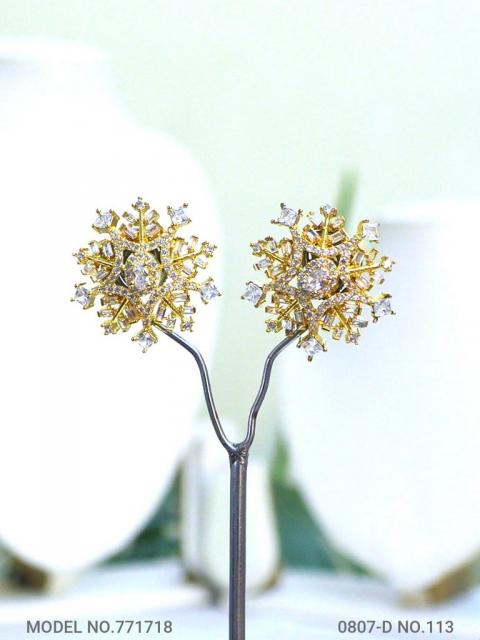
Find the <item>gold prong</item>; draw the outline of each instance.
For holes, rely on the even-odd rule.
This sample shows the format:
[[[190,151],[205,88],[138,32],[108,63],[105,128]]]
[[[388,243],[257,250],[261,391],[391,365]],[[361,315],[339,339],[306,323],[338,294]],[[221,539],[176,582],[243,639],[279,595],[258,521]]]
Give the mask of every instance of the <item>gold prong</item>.
[[[346,272],[349,273],[356,273],[368,271],[375,270],[382,267],[382,264],[378,263],[376,264],[368,265],[356,267],[351,267],[347,268]]]
[[[201,252],[193,252],[187,254],[183,256],[178,256],[172,259],[171,262],[174,263],[192,258],[199,256]]]
[[[283,264],[285,264],[287,261],[283,258],[279,257],[279,256],[272,252],[267,249],[263,249],[263,252],[266,256],[271,258]]]
[[[163,296],[162,300],[171,310],[178,318],[183,318],[183,316],[178,309],[167,296]]]
[[[112,319],[111,324],[115,323],[118,318],[125,308],[128,302],[128,298],[124,298],[120,305],[119,306],[115,314]]]
[[[94,256],[86,256],[87,261],[89,261],[107,266],[111,268],[116,265],[114,264],[116,263],[100,258],[98,258]]]

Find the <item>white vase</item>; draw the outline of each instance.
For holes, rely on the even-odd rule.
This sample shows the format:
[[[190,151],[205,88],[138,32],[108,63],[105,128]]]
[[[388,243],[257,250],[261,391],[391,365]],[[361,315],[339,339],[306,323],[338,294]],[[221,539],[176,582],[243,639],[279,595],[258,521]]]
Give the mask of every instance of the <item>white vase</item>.
[[[202,395],[197,373],[188,355],[163,336],[146,356],[130,340],[131,334],[104,337],[96,314],[69,303],[73,284],[81,277],[71,253],[94,237],[91,225],[97,207],[124,211],[141,194],[165,216],[166,206],[189,202],[194,225],[184,231],[220,244],[215,209],[206,179],[188,151],[166,135],[138,127],[119,106],[102,53],[82,46],[9,40],[0,42],[0,106],[3,262],[7,271],[4,278],[2,326],[3,346],[2,463],[0,473],[0,539],[12,551],[25,560],[52,571],[68,571],[83,567],[110,555],[129,542],[155,510],[170,483],[175,466],[189,439],[193,419]],[[200,311],[193,339],[207,356],[211,355],[219,305],[212,304]],[[218,280],[218,265],[210,271]]]
[[[384,318],[364,331],[359,347],[330,342],[329,350],[308,367],[299,353],[291,353],[281,361],[281,392],[285,407],[285,428],[291,449],[293,471],[316,517],[338,547],[390,581],[400,591],[424,590],[450,571],[468,561],[480,548],[480,520],[477,501],[480,478],[478,455],[480,444],[477,365],[480,354],[475,323],[480,307],[475,284],[480,207],[479,203],[446,202],[404,207],[391,207],[378,217],[382,225],[381,251],[398,261],[381,290],[392,292],[397,315]]]

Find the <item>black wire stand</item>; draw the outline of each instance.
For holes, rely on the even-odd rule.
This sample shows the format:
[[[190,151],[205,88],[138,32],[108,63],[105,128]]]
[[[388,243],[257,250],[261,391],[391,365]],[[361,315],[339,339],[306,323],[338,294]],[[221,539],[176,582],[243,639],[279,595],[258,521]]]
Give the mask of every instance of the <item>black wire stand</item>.
[[[230,463],[230,567],[229,590],[229,640],[245,640],[245,603],[246,581],[246,511],[247,471],[249,451],[255,436],[257,417],[268,390],[273,364],[282,351],[303,332],[298,332],[282,340],[268,355],[265,362],[260,387],[249,413],[246,436],[242,441],[235,443],[229,440],[224,431],[214,402],[208,370],[202,354],[193,346],[176,333],[167,330],[159,324],[155,323],[156,327],[190,353],[193,357],[199,369],[208,412],[217,437],[228,454]]]

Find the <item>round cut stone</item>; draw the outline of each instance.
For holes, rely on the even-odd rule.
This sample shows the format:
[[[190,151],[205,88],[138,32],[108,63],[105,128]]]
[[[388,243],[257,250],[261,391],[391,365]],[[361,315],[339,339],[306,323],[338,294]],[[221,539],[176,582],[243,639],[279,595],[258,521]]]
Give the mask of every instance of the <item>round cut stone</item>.
[[[304,291],[311,294],[315,297],[320,298],[328,297],[338,285],[338,279],[337,266],[333,260],[326,258],[317,258],[308,263],[299,274],[298,279],[298,286]]]

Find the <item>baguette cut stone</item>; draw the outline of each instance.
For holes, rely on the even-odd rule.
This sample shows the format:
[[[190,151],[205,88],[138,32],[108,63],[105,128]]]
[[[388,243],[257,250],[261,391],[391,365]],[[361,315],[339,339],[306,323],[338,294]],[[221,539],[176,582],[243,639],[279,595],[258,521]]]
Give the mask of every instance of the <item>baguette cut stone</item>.
[[[111,242],[108,242],[103,245],[102,250],[104,257],[108,258],[113,257],[114,253]]]
[[[366,328],[368,325],[368,320],[365,318],[361,316],[357,316],[352,322],[353,325],[359,328]]]

